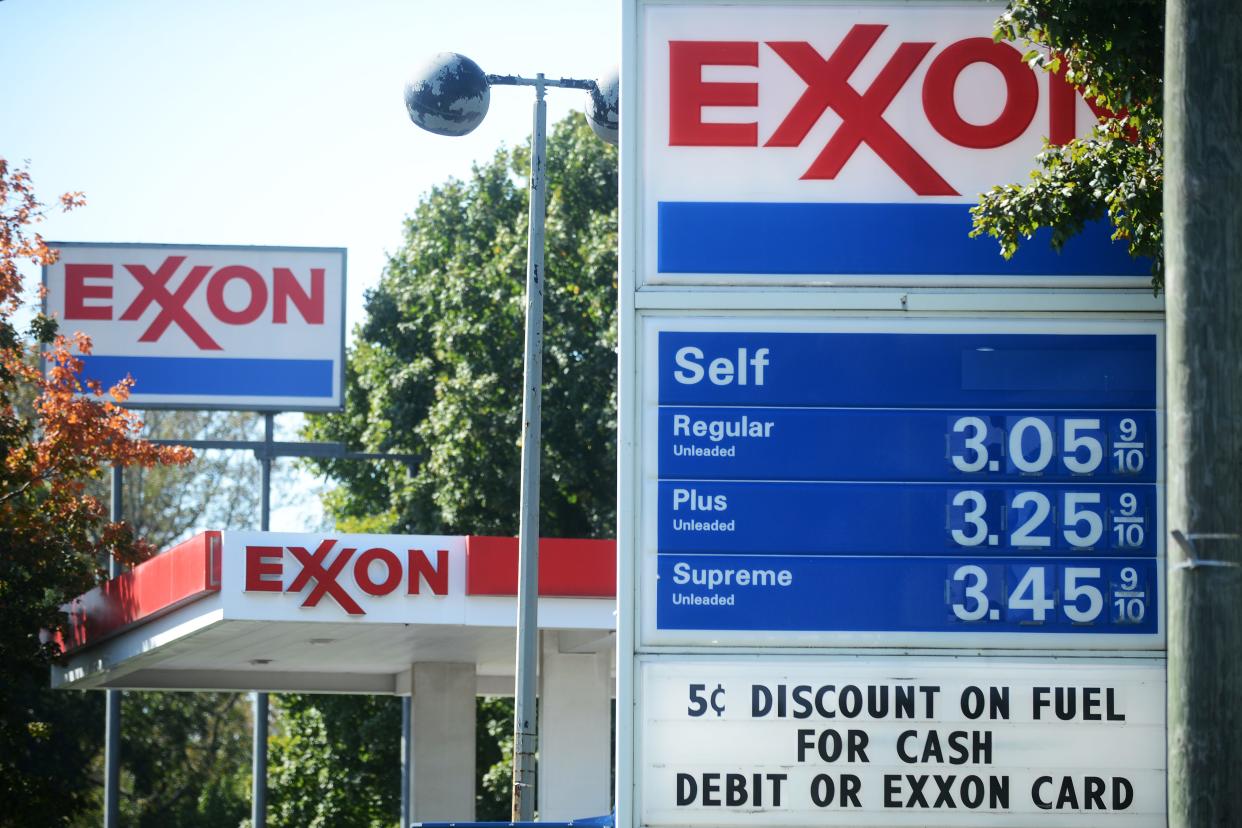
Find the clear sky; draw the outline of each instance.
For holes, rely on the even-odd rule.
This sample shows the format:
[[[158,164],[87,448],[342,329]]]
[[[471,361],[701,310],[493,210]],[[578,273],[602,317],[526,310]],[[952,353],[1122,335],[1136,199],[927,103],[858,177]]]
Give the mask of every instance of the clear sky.
[[[530,134],[532,93],[529,89],[495,88],[486,122],[467,137],[453,139],[422,132],[408,120],[401,97],[405,80],[430,54],[460,51],[494,74],[599,77],[620,58],[619,7],[613,0],[215,0],[0,0],[0,39],[7,71],[0,89],[0,157],[29,162],[36,187],[46,202],[67,190],[84,190],[89,206],[67,215],[55,214],[39,229],[47,239],[71,241],[339,246],[348,248],[348,328],[362,320],[364,290],[376,282],[388,252],[400,245],[402,219],[429,188],[451,176],[466,176],[473,161],[487,159],[501,144],[517,145]],[[550,121],[580,108],[586,93],[552,89],[548,95]]]
[[[349,325],[361,320],[362,290],[376,280],[386,253],[400,245],[401,220],[426,190],[450,176],[467,174],[472,160],[485,159],[502,143],[517,144],[530,133],[532,91],[512,88],[494,89],[489,117],[472,135],[455,139],[425,134],[409,121],[402,102],[403,82],[427,57],[442,50],[468,54],[487,72],[597,77],[618,60],[620,34],[615,0],[217,0],[203,3],[186,0],[0,0],[0,28],[8,80],[0,86],[0,154],[12,160],[29,159],[36,186],[48,199],[65,190],[85,190],[89,207],[45,223],[43,235],[56,240],[341,246],[349,248]],[[580,106],[584,92],[552,90],[548,114],[554,121]]]

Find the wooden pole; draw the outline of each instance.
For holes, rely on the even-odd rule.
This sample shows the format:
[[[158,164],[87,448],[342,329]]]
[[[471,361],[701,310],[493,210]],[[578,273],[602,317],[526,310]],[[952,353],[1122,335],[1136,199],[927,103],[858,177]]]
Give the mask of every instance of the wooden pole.
[[[1168,672],[1169,826],[1242,825],[1242,583],[1242,91],[1242,13],[1236,0],[1167,0],[1165,84],[1165,222],[1167,311],[1168,509]]]

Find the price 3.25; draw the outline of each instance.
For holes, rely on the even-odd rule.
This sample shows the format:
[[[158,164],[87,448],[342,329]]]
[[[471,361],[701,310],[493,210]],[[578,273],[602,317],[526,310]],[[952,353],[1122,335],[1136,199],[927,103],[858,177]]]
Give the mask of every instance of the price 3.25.
[[[1109,487],[1093,490],[1046,487],[1039,489],[980,488],[949,491],[947,509],[947,532],[950,545],[962,548],[1000,547],[1030,550],[1090,550],[1147,551],[1152,548],[1152,534],[1148,519],[1152,512],[1152,490],[1144,486],[1135,489]]]

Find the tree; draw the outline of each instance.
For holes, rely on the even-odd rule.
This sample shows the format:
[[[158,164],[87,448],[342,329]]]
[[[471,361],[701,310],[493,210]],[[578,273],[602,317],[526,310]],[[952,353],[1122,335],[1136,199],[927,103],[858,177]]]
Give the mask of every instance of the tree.
[[[52,263],[56,255],[30,227],[44,218],[46,208],[36,197],[28,172],[0,158],[0,661],[5,667],[4,681],[0,681],[0,823],[28,825],[64,824],[87,797],[90,781],[84,770],[92,751],[83,718],[99,711],[60,703],[46,692],[48,666],[61,653],[54,639],[40,638],[40,629],[59,631],[66,620],[60,605],[91,587],[102,574],[100,563],[110,555],[131,566],[153,552],[150,546],[136,539],[129,525],[110,522],[101,501],[86,492],[86,484],[111,464],[143,468],[188,462],[189,450],[158,447],[137,438],[141,425],[137,415],[120,407],[128,394],[128,381],[106,391],[97,384],[79,382],[80,361],[73,353],[90,353],[88,338],[58,334],[56,321],[36,313],[25,335],[15,321],[23,307],[24,287],[19,262]],[[61,206],[70,210],[84,203],[80,193],[62,195]],[[47,371],[39,371],[37,356],[42,353]]]
[[[367,320],[356,330],[347,367],[346,411],[310,417],[304,433],[310,439],[337,440],[369,450],[413,453],[421,459],[413,470],[407,465],[316,461],[316,466],[341,484],[325,501],[342,531],[514,534],[517,528],[527,214],[528,147],[498,151],[489,163],[476,166],[467,181],[450,180],[423,197],[405,224],[405,245],[389,258],[379,285],[367,296]],[[579,115],[556,124],[549,139],[541,501],[541,533],[546,536],[610,536],[615,516],[615,398],[617,193],[615,149],[600,143]],[[376,716],[395,751],[399,706],[350,697],[333,700],[315,696],[282,702],[297,713],[286,720],[288,746],[273,750],[285,769],[273,776],[273,796],[290,823],[322,817],[314,802],[339,800],[315,768],[336,767],[335,784],[356,792],[355,803],[377,801],[364,786],[384,782],[332,734],[352,734]],[[479,700],[476,813],[479,819],[505,819],[509,813],[512,699]],[[377,812],[368,804],[364,813],[332,810],[334,824],[366,826]],[[329,746],[330,758],[302,750],[296,764],[290,760],[299,741]]]
[[[367,295],[367,319],[355,333],[347,371],[347,407],[344,413],[310,417],[308,437],[343,441],[372,451],[402,451],[422,458],[412,473],[406,466],[317,461],[318,467],[342,484],[326,503],[340,526],[400,531],[514,534],[517,527],[527,213],[525,182],[529,148],[501,151],[464,181],[451,180],[426,194],[406,223],[406,243],[388,262],[378,286]],[[579,115],[557,124],[549,138],[541,523],[544,536],[604,536],[612,534],[615,509],[616,153],[595,137]]]
[[[225,693],[131,692],[123,694],[121,788],[121,814],[123,823],[141,828],[235,828],[249,815],[250,789],[251,719],[245,694]],[[100,810],[95,808],[81,819],[81,825],[98,825]],[[96,788],[97,806],[102,808],[102,788]],[[98,756],[98,767],[102,769],[102,755]]]
[[[282,731],[272,741],[269,776],[269,824],[275,828],[312,828],[334,826],[345,828],[386,828],[397,821],[399,809],[400,775],[399,738],[402,706],[396,698],[380,696],[335,696],[283,695],[278,698]]]
[[[1029,183],[998,186],[983,195],[974,211],[976,236],[986,234],[999,239],[1002,254],[1008,257],[1039,228],[1052,228],[1051,243],[1057,250],[1087,222],[1108,216],[1114,227],[1114,238],[1126,240],[1132,256],[1152,258],[1152,287],[1159,292],[1163,285],[1163,90],[1164,0],[1129,0],[1123,3],[1101,3],[1096,0],[1012,0],[995,27],[998,39],[1027,40],[1037,46],[1025,56],[1032,65],[1060,75],[1083,92],[1102,122],[1092,134],[1060,145],[1046,144]]]

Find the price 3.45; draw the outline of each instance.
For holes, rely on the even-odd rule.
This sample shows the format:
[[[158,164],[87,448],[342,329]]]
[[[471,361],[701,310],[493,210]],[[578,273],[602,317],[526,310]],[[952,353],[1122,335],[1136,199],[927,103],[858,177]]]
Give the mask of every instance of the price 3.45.
[[[1154,598],[1149,587],[1152,574],[1147,564],[1065,565],[1001,565],[961,564],[949,568],[946,593],[952,615],[957,621],[971,623],[1005,622],[1026,625],[1129,625],[1150,624]]]

